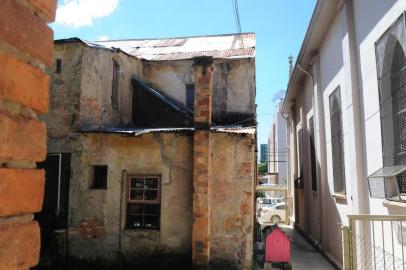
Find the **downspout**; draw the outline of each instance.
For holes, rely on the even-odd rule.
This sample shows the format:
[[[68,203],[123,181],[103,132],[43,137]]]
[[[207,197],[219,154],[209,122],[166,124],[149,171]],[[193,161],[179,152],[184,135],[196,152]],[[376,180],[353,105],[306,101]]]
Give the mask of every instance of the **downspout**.
[[[122,170],[122,176],[120,180],[120,197],[119,216],[119,231],[118,244],[118,248],[119,256],[121,256],[122,252],[122,219],[123,213],[122,209],[123,203],[123,190],[125,187],[125,181],[127,177],[127,172],[126,170]]]
[[[287,178],[286,182],[287,188],[286,202],[288,202],[288,198],[291,194],[289,193],[290,189],[289,189],[291,177],[291,170],[290,155],[291,157],[290,148],[290,136],[291,138],[290,129],[289,114],[285,113],[282,110],[281,114],[282,118],[284,118],[286,122],[286,148],[287,154],[285,158],[287,159]],[[286,220],[287,223],[290,224],[291,218],[291,214],[293,213],[288,213],[289,216],[288,217]],[[290,209],[289,205],[288,204],[288,209]],[[293,199],[292,197],[292,201],[293,203]]]

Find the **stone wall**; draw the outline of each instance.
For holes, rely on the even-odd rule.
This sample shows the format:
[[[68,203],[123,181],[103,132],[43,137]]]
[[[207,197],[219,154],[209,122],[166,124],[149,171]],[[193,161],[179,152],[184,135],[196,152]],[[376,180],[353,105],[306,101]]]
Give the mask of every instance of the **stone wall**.
[[[37,222],[33,221],[33,213],[40,211],[42,207],[44,184],[44,171],[35,169],[35,162],[44,160],[46,153],[46,128],[44,123],[38,120],[38,115],[48,112],[49,78],[47,72],[52,61],[53,39],[53,33],[46,23],[53,21],[56,8],[56,1],[23,0],[21,1],[5,0],[0,2],[0,65],[2,69],[0,73],[0,168],[0,269],[27,269],[37,264],[39,259],[40,243],[40,230]]]

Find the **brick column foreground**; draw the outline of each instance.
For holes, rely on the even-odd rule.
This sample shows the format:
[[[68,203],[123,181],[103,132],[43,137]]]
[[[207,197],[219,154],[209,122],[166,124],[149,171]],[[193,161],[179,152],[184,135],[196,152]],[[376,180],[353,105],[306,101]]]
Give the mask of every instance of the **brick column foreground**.
[[[192,246],[193,264],[195,268],[200,267],[204,268],[208,266],[210,251],[210,218],[209,195],[210,173],[210,137],[211,115],[212,72],[212,58],[203,57],[194,59],[195,85],[194,122],[195,123],[194,142],[193,181],[193,221]]]
[[[38,223],[33,220],[33,214],[41,210],[44,192],[44,171],[35,169],[35,163],[44,160],[46,156],[46,126],[38,119],[38,115],[48,111],[50,81],[47,71],[52,62],[53,44],[53,32],[46,24],[54,20],[56,8],[56,0],[0,0],[0,151],[0,269],[4,270],[13,269],[27,269],[38,264],[40,249],[40,231]]]

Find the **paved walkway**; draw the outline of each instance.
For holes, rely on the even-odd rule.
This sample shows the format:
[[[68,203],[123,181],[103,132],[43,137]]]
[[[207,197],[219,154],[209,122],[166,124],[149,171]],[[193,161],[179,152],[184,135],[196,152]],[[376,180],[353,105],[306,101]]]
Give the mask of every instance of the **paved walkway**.
[[[334,270],[334,267],[318,252],[297,232],[290,226],[281,225],[282,230],[288,235],[291,240],[291,249],[292,269],[295,270]],[[272,269],[283,269],[276,266],[275,264]]]

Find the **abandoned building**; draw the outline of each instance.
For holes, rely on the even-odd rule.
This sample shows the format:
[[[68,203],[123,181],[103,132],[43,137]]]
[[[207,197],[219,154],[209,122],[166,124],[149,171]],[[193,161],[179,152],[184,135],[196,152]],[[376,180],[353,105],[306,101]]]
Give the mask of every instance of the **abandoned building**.
[[[128,257],[160,253],[189,254],[195,265],[227,265],[234,269],[251,269],[252,264],[256,150],[255,77],[255,33],[225,35],[146,40],[124,40],[93,43],[74,38],[55,41],[49,113],[42,118],[48,126],[48,153],[46,161],[38,166],[46,169],[46,184],[43,211],[35,215],[41,226],[42,238],[42,254],[46,255],[57,240],[60,252],[67,256],[91,259],[99,257],[112,258],[118,254]]]

